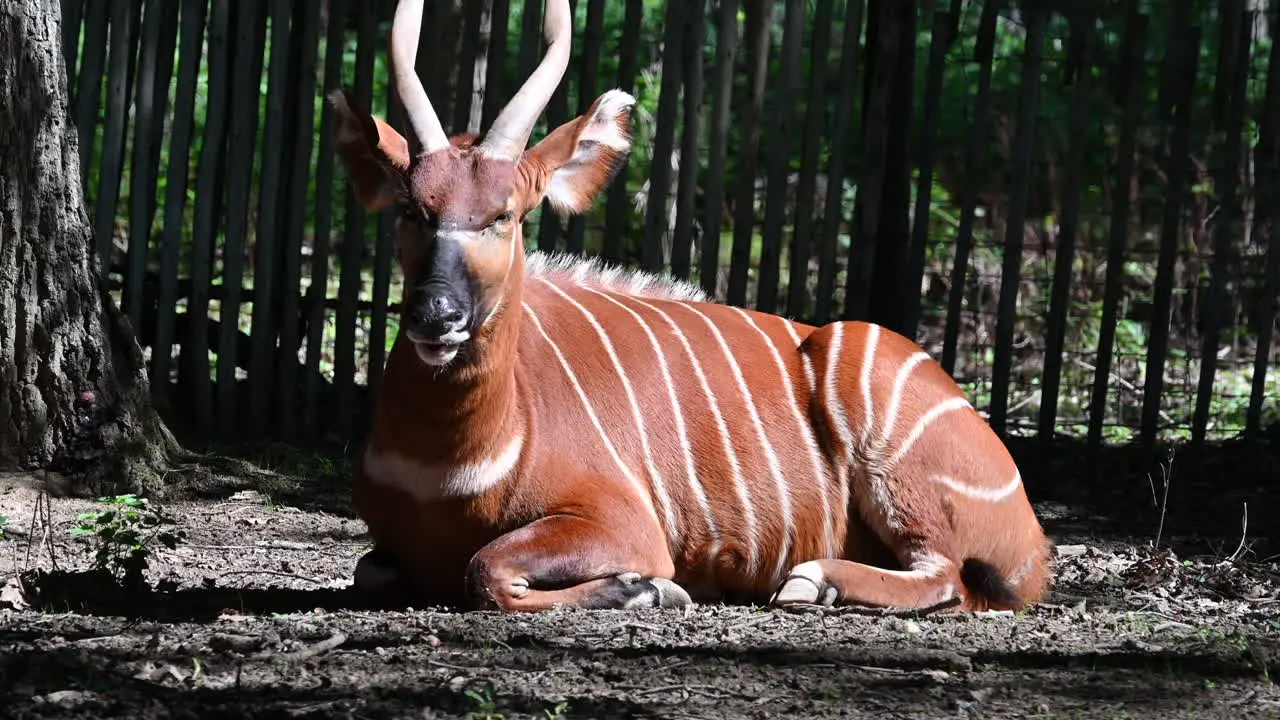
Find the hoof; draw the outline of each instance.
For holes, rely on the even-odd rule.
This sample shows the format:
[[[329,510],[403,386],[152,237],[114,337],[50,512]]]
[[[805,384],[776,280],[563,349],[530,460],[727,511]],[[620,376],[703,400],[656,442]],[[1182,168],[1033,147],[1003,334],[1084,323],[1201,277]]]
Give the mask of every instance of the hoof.
[[[363,555],[358,561],[354,572],[353,587],[359,592],[377,596],[399,595],[404,591],[403,576],[388,552],[376,548]]]
[[[813,604],[827,606],[833,606],[838,597],[838,591],[826,582],[820,566],[812,561],[795,566],[771,600],[771,604],[775,606],[802,604]]]
[[[687,591],[676,583],[668,579],[656,577],[646,578],[637,573],[623,573],[613,578],[611,583],[599,594],[583,605],[588,608],[605,609],[662,608],[680,609],[691,606],[693,602]]]

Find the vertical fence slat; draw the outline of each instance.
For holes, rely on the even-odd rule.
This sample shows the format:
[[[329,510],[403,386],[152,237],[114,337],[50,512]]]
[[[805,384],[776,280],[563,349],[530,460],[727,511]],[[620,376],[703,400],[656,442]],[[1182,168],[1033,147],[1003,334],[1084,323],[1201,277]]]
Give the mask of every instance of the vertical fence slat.
[[[995,341],[989,422],[999,435],[1005,434],[1017,298],[1019,289],[1024,227],[1030,181],[1035,126],[1037,122],[1038,100],[1047,9],[1031,7],[1020,86],[1021,98],[1013,146],[1011,184],[1009,207],[1003,251],[1001,280]]]
[[[1155,441],[1160,413],[1164,369],[1168,353],[1169,328],[1175,267],[1182,224],[1182,209],[1187,195],[1186,182],[1190,168],[1190,138],[1202,32],[1200,26],[1185,28],[1181,43],[1181,64],[1168,64],[1167,71],[1177,76],[1172,98],[1176,108],[1173,117],[1169,143],[1169,159],[1152,306],[1139,441],[1146,446]]]
[[[320,24],[319,13],[300,3],[293,8],[296,42],[291,42],[292,104],[291,120],[293,127],[282,251],[282,285],[279,307],[280,346],[276,371],[276,431],[284,442],[295,442],[297,438],[298,403],[297,396],[299,373],[302,369],[298,356],[302,307],[300,303],[302,248],[308,213],[307,198],[315,124],[315,78]],[[320,186],[318,176],[316,186],[318,192],[326,192],[328,185]]]
[[[1238,236],[1236,226],[1241,217],[1238,201],[1238,182],[1241,159],[1243,123],[1247,100],[1245,96],[1249,74],[1248,69],[1254,13],[1249,11],[1238,24],[1238,30],[1231,46],[1232,62],[1222,70],[1226,73],[1218,77],[1216,82],[1229,85],[1225,119],[1223,156],[1215,184],[1220,194],[1220,201],[1215,222],[1213,257],[1210,267],[1208,296],[1201,306],[1202,350],[1196,400],[1192,422],[1192,443],[1203,443],[1207,429],[1214,387],[1222,309],[1226,304],[1226,286],[1231,267],[1233,238]]]
[[[760,124],[767,81],[768,61],[774,0],[747,0],[743,33],[746,40],[746,70],[748,93],[740,116],[737,182],[734,203],[732,244],[728,283],[727,300],[730,305],[746,306],[748,282],[754,236],[756,179],[759,162]]]
[[[238,387],[237,370],[241,357],[242,334],[239,327],[242,302],[245,259],[250,233],[251,176],[253,172],[259,114],[260,81],[266,34],[266,4],[244,4],[237,8],[235,53],[232,58],[234,91],[231,102],[232,117],[228,148],[227,220],[223,248],[217,374],[217,391],[219,426],[224,438],[238,437]]]
[[[77,59],[79,52],[79,44],[82,28],[84,5],[85,0],[62,0],[62,23],[61,27],[63,52],[66,76],[68,83],[68,90],[71,91],[75,85]],[[74,104],[74,94],[69,91],[68,105]]]
[[[489,127],[501,109],[506,99],[505,76],[510,9],[510,0],[493,0],[491,23],[491,39],[486,70],[485,91],[481,124],[483,128]]]
[[[1075,87],[1072,97],[1068,131],[1069,146],[1065,179],[1061,197],[1062,211],[1058,244],[1056,250],[1046,333],[1038,433],[1041,440],[1052,441],[1055,433],[1066,327],[1071,308],[1070,293],[1083,187],[1082,176],[1089,121],[1089,99],[1093,90],[1091,79],[1094,39],[1088,11],[1083,9],[1079,17],[1081,21],[1073,24],[1073,41],[1079,41],[1078,69],[1074,74]]]
[[[773,313],[778,306],[781,263],[788,198],[792,137],[795,131],[795,109],[800,81],[801,51],[803,46],[807,4],[806,0],[786,0],[778,82],[770,95],[777,100],[772,110],[773,121],[769,136],[769,157],[766,172],[766,197],[756,307],[763,312]],[[794,238],[791,263],[797,262]]]
[[[374,248],[372,307],[367,350],[367,388],[364,411],[369,418],[381,389],[387,348],[386,344],[391,274],[394,251],[393,236],[395,225],[395,212],[378,212],[376,225],[377,233]],[[394,127],[405,125],[403,108],[392,81],[386,84],[387,100],[387,122]],[[469,117],[463,122],[469,122]]]
[[[701,135],[701,109],[703,98],[703,69],[702,52],[705,41],[705,28],[706,8],[703,0],[699,0],[687,13],[682,63],[684,76],[683,107],[683,121],[677,189],[676,218],[672,241],[671,273],[678,278],[688,279],[691,273],[696,199],[699,182]]]
[[[817,0],[810,47],[808,92],[805,105],[805,122],[802,137],[800,168],[794,210],[786,311],[788,316],[799,319],[807,315],[809,268],[814,246],[815,198],[819,165],[819,153],[824,137],[826,106],[827,63],[830,50],[834,0]]]
[[[720,0],[716,34],[716,50],[715,69],[710,82],[710,93],[714,99],[708,141],[708,165],[706,173],[705,216],[701,240],[700,284],[709,297],[717,297],[719,289],[721,233],[724,204],[726,163],[739,30],[737,0]]]
[[[853,113],[859,69],[859,51],[864,12],[865,0],[848,0],[846,6],[840,68],[840,89],[837,97],[835,123],[832,129],[831,151],[827,171],[827,191],[824,200],[823,220],[819,245],[819,276],[817,286],[813,321],[818,324],[825,324],[831,319],[835,306],[835,293],[838,258],[838,241],[843,220],[845,166],[853,133],[854,117]]]
[[[680,48],[683,41],[684,27],[683,15],[686,4],[681,2],[668,2],[665,9],[662,59],[661,64],[662,81],[659,96],[650,171],[648,194],[646,199],[644,232],[640,265],[645,271],[658,272],[664,265],[664,241],[668,228],[667,198],[669,194],[672,174],[672,157],[675,150],[679,97],[682,81],[682,54]]]
[[[261,158],[261,186],[254,244],[255,258],[250,336],[249,387],[249,427],[254,437],[263,436],[268,426],[275,398],[271,391],[278,331],[275,314],[281,220],[280,193],[285,186],[285,126],[287,119],[286,97],[290,86],[299,81],[289,76],[291,24],[290,0],[273,0],[268,7],[271,17],[271,37],[267,95]]]
[[[304,436],[313,441],[317,440],[320,432],[322,378],[319,365],[323,350],[331,236],[333,222],[334,176],[335,156],[329,145],[335,111],[329,101],[321,105],[319,137],[320,147],[317,153],[315,181],[315,215],[309,286],[306,301],[306,354],[304,378],[302,423]],[[323,88],[326,93],[338,90],[342,82],[342,69],[348,0],[330,0],[327,24]],[[325,417],[333,417],[327,411]]]
[[[992,75],[996,25],[999,8],[1003,0],[985,0],[980,18],[975,51],[975,58],[979,66],[978,86],[964,152],[964,171],[971,179],[985,177],[991,120]],[[947,374],[955,374],[960,329],[967,281],[969,258],[973,244],[973,230],[977,207],[979,182],[962,183],[960,206],[961,210],[956,236],[955,253],[951,275],[944,331],[942,365]]]
[[[585,31],[581,60],[577,114],[583,114],[597,97],[599,81],[599,69],[604,29],[604,0],[588,0]],[[578,254],[583,253],[585,242],[585,219],[583,215],[574,215],[570,218],[566,248],[566,252]]]
[[[464,36],[461,56],[457,61],[459,65],[458,75],[457,100],[454,115],[453,126],[457,132],[466,132],[469,126],[474,102],[476,64],[481,60],[477,56],[481,44],[482,18],[487,5],[493,0],[472,0],[464,6]]]
[[[942,88],[946,51],[952,41],[952,29],[959,20],[948,11],[937,11],[934,15],[931,37],[930,55],[926,72],[926,85],[922,115],[922,127],[917,166],[918,176],[908,262],[904,266],[905,273],[900,285],[901,301],[904,308],[903,333],[914,339],[918,327],[922,297],[921,288],[929,239],[934,166],[937,153]]]
[[[157,395],[167,395],[170,384],[170,359],[175,336],[175,320],[180,256],[189,177],[191,142],[194,130],[195,97],[203,50],[207,0],[184,0],[181,7],[180,28],[181,32],[180,53],[166,184],[156,327],[151,359],[152,392]],[[188,307],[188,323],[194,322]]]
[[[88,192],[90,175],[93,171],[91,160],[95,148],[103,68],[106,58],[109,23],[109,12],[112,0],[86,0],[88,8],[85,24],[84,45],[76,82],[75,103],[75,119],[79,136],[80,162],[83,186]]]
[[[883,205],[890,136],[890,123],[904,120],[889,118],[894,87],[898,79],[898,52],[901,33],[897,26],[899,10],[891,0],[881,0],[869,4],[867,36],[867,75],[864,91],[863,123],[861,143],[863,148],[862,163],[857,176],[857,188],[852,235],[847,264],[843,318],[869,320],[871,287],[876,269],[877,245],[885,240],[880,235],[880,217]]]
[[[362,281],[361,274],[366,238],[367,214],[350,190],[345,193],[346,201],[345,225],[340,253],[340,276],[334,352],[334,417],[344,438],[353,426],[353,416],[355,409],[355,345],[359,292]],[[375,6],[370,3],[362,3],[359,8],[358,40],[356,56],[354,91],[353,98],[359,107],[371,108],[374,52],[377,44]]]
[[[93,223],[98,252],[104,274],[111,269],[113,240],[117,206],[122,180],[128,118],[130,107],[128,99],[134,56],[133,28],[137,4],[120,2],[113,5],[111,14],[107,113],[103,136],[103,144],[100,168],[98,173],[99,193],[96,199]]]
[[[135,329],[142,328],[144,320],[144,283],[155,198],[150,177],[155,171],[152,165],[153,138],[160,134],[154,126],[157,121],[162,129],[164,124],[163,108],[157,109],[154,102],[157,79],[157,65],[163,8],[158,0],[149,0],[141,9],[144,15],[142,23],[141,51],[138,63],[138,81],[135,87],[132,159],[132,167],[130,172],[129,231],[123,299],[125,311]]]
[[[623,259],[626,235],[630,232],[630,200],[627,187],[628,161],[620,169],[610,185],[606,201],[606,224],[601,253],[602,257],[609,262],[617,262]],[[640,26],[643,15],[643,0],[628,0],[625,10],[624,23],[619,46],[619,61],[616,88],[633,93],[638,67],[638,57]]]
[[[208,101],[196,185],[193,234],[191,291],[187,314],[187,337],[181,351],[184,374],[191,380],[196,430],[201,437],[212,436],[214,423],[213,396],[209,355],[209,317],[212,264],[207,261],[213,250],[218,215],[222,213],[222,199],[218,191],[218,169],[227,128],[231,65],[228,61],[228,36],[230,32],[230,0],[213,0],[208,43]]]
[[[1276,216],[1280,208],[1280,138],[1276,135],[1280,127],[1280,43],[1273,38],[1269,53],[1266,88],[1260,120],[1261,129],[1258,150],[1259,158],[1255,175],[1254,188],[1263,188],[1261,194],[1266,200],[1257,204],[1263,209],[1258,223],[1266,228],[1267,246],[1264,263],[1264,275],[1260,302],[1263,308],[1257,313],[1258,321],[1257,338],[1249,404],[1247,409],[1245,432],[1247,437],[1256,438],[1261,430],[1262,414],[1274,327],[1277,313],[1276,301],[1280,288],[1280,217]]]
[[[153,85],[153,116],[160,119],[160,127],[164,128],[164,119],[169,116],[169,104],[170,88],[177,51],[177,42],[180,0],[173,2],[161,2],[161,18],[159,46],[156,55],[155,81]],[[161,130],[151,134],[149,140],[151,147],[147,168],[145,175],[147,180],[146,193],[149,198],[156,198],[159,184],[162,149],[167,134]],[[149,227],[158,208],[154,200],[146,219]]]
[[[570,65],[566,69],[565,75],[555,88],[546,108],[547,131],[548,135],[557,127],[569,120],[568,90],[573,73],[573,59],[571,55]],[[539,247],[548,251],[557,249],[562,231],[561,219],[551,206],[550,200],[543,198],[538,243]],[[576,0],[570,0],[570,18],[574,17]],[[580,55],[577,62],[581,62]]]
[[[1135,12],[1126,17],[1127,28],[1120,74],[1124,89],[1122,96],[1124,100],[1117,152],[1117,162],[1114,177],[1103,301],[1088,430],[1088,444],[1095,448],[1100,444],[1107,404],[1107,394],[1111,384],[1111,369],[1118,309],[1124,276],[1124,262],[1131,221],[1131,187],[1135,165],[1136,133],[1138,125],[1145,56],[1145,32],[1149,17]]]

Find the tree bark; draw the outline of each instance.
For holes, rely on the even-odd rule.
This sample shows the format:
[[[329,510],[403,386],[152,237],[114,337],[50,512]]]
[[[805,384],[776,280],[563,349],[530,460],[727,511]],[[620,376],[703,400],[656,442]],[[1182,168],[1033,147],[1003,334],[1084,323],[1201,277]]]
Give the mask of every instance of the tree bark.
[[[68,124],[68,87],[62,46],[60,0],[26,0],[0,3],[0,468],[25,470],[46,469],[67,477],[65,490],[77,493],[156,492],[161,488],[161,472],[180,448],[151,405],[143,356],[127,320],[111,300],[99,270],[80,181],[78,135]]]

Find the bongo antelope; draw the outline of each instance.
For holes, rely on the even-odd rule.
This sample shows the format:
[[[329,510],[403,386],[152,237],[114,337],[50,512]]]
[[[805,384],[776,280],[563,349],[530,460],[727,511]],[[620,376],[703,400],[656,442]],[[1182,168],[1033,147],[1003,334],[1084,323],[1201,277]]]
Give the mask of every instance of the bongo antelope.
[[[412,130],[408,138],[356,106],[341,89],[329,95],[337,116],[333,140],[357,197],[370,211],[397,210],[396,258],[405,280],[400,330],[391,349],[366,446],[354,475],[353,502],[376,543],[356,567],[356,586],[376,592],[397,585],[430,604],[532,611],[563,605],[592,608],[669,607],[722,600],[928,608],[951,601],[958,610],[1018,608],[1041,599],[1050,580],[1049,548],[1010,454],[949,376],[912,341],[875,325],[846,321],[818,327],[709,301],[694,285],[569,257],[525,252],[521,222],[545,197],[560,214],[585,212],[630,152],[632,96],[615,89],[602,94],[586,111],[526,149],[534,123],[567,69],[572,21],[567,0],[547,0],[544,59],[483,136],[447,136],[413,68],[422,17],[422,0],[400,1],[389,40],[391,69]]]

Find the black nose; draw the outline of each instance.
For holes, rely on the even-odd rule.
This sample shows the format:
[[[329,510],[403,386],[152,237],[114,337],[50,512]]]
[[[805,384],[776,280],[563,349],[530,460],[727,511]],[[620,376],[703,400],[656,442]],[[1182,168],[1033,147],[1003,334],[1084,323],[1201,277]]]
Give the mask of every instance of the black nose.
[[[465,318],[465,313],[454,300],[445,295],[434,295],[429,297],[419,306],[418,319],[425,323],[454,324],[461,322]]]
[[[428,298],[423,319],[427,319],[448,322],[457,322],[463,319],[464,313],[452,299],[444,295],[435,295]]]

